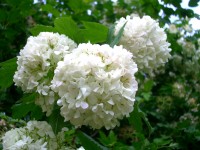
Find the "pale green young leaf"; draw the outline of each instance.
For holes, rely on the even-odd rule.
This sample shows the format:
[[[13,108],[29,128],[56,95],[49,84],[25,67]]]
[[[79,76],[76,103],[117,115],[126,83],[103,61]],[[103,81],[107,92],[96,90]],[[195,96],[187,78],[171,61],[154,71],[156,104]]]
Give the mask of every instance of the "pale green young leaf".
[[[114,24],[110,26],[109,29],[107,38],[107,42],[106,43],[110,44],[110,42],[111,44],[114,38],[114,36],[115,24]]]
[[[111,47],[114,47],[115,44],[116,46],[119,42],[123,34],[125,25],[127,24],[125,23],[121,28],[118,33],[110,44]],[[112,31],[111,30],[111,32],[112,32]]]
[[[142,92],[141,95],[144,99],[145,101],[149,101],[151,97],[152,93],[150,92]]]
[[[75,23],[71,17],[61,17],[56,19],[55,19],[54,23],[55,29],[59,32],[57,33],[64,34],[70,38],[75,41],[77,41],[77,39],[79,35],[77,34],[79,31],[79,29],[76,23],[76,21]]]

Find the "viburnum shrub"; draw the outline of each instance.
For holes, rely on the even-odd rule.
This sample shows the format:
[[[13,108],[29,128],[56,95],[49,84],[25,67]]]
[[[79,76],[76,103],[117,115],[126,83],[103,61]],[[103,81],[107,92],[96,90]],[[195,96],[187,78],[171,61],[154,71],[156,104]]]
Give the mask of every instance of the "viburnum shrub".
[[[83,150],[82,144],[87,149],[86,142],[92,142],[93,147],[103,147],[84,133],[78,130],[83,126],[90,128],[94,130],[104,128],[109,130],[121,125],[119,121],[126,117],[130,117],[130,113],[135,113],[136,117],[142,116],[137,107],[136,93],[138,89],[138,80],[136,76],[139,72],[146,75],[152,75],[154,70],[166,63],[170,57],[170,44],[166,41],[167,37],[164,31],[155,20],[148,16],[144,16],[141,18],[137,16],[128,16],[125,18],[121,18],[114,24],[114,28],[109,28],[101,24],[90,22],[83,22],[81,29],[70,17],[61,17],[55,20],[54,27],[37,26],[31,30],[33,35],[29,37],[26,44],[17,57],[17,69],[14,74],[14,81],[15,85],[21,88],[23,92],[29,95],[24,98],[21,103],[27,106],[30,102],[32,106],[39,105],[47,117],[40,117],[46,121],[29,121],[25,127],[17,128],[11,130],[5,133],[3,137],[3,149],[53,149],[76,149],[76,146]],[[71,127],[77,130],[77,135],[80,139],[81,143],[73,145],[67,144],[67,130],[60,130],[70,123]],[[34,113],[33,109],[30,107],[31,114],[25,114],[28,120],[30,116]],[[52,121],[52,118],[63,121]]]

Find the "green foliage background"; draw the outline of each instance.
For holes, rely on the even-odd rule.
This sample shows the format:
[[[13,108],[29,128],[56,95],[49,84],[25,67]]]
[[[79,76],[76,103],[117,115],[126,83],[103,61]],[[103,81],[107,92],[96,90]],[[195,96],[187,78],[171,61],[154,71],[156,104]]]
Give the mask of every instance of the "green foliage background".
[[[182,53],[183,47],[176,42],[182,36],[185,40],[194,44],[196,49],[200,49],[197,41],[200,37],[200,31],[193,31],[192,34],[182,28],[187,25],[190,18],[199,18],[199,15],[194,13],[191,9],[183,9],[180,4],[183,0],[162,0],[162,5],[156,0],[132,0],[130,4],[125,3],[123,0],[119,0],[117,5],[113,5],[113,2],[109,0],[58,0],[47,0],[46,3],[40,1],[34,4],[32,0],[1,0],[0,5],[0,104],[0,119],[7,124],[0,124],[0,135],[11,128],[21,126],[24,124],[13,119],[19,119],[27,121],[32,119],[41,120],[47,120],[52,126],[56,134],[63,126],[67,126],[70,130],[66,132],[66,144],[75,147],[82,145],[87,149],[115,149],[119,150],[148,149],[152,150],[161,149],[198,149],[200,142],[200,80],[200,74],[198,70],[188,72],[183,63],[192,59]],[[166,29],[168,40],[171,44],[172,52],[172,59],[162,68],[162,72],[151,78],[141,73],[137,75],[140,80],[140,89],[137,93],[137,102],[134,107],[134,111],[131,113],[129,118],[125,118],[120,122],[121,126],[109,131],[104,129],[98,130],[92,130],[86,127],[76,130],[68,123],[63,122],[63,118],[59,114],[57,108],[49,118],[42,114],[40,107],[34,105],[35,94],[31,94],[23,95],[22,91],[14,86],[12,81],[12,77],[16,69],[16,58],[14,58],[25,44],[28,37],[32,35],[36,35],[42,31],[58,32],[67,35],[78,43],[83,42],[87,42],[89,38],[92,43],[99,43],[113,41],[118,39],[107,39],[107,33],[112,29],[111,25],[120,18],[135,12],[141,16],[148,15],[157,20],[162,27],[171,24],[170,16],[174,15],[180,18],[174,23],[184,34],[172,34]],[[199,0],[190,0],[188,5],[194,7],[198,5]],[[173,56],[181,56],[181,61],[177,62],[177,57]],[[200,59],[197,64],[200,65]]]

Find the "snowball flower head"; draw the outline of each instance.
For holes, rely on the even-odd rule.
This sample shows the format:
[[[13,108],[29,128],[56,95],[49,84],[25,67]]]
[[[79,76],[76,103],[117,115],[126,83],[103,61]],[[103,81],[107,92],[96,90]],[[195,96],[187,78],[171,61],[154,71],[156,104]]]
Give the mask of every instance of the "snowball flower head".
[[[76,43],[64,35],[60,35],[57,33],[45,32],[41,32],[38,36],[34,37],[33,36],[29,37],[25,46],[20,52],[20,54],[17,58],[17,65],[18,65],[16,73],[15,71],[14,79],[15,85],[21,87],[24,92],[36,92],[40,94],[40,95],[47,96],[51,91],[50,87],[49,86],[53,77],[53,72],[57,65],[57,62],[63,60],[64,56],[69,53],[70,53],[70,51],[76,47]],[[52,105],[48,102],[45,102],[50,105]],[[42,102],[38,102],[39,105]],[[43,111],[45,111],[44,108]],[[40,99],[42,98],[37,98]],[[42,108],[44,107],[43,105]]]
[[[132,15],[134,16],[127,16],[126,18],[122,18],[118,21],[116,23],[115,31],[115,35],[117,35],[119,31],[125,23],[126,23],[123,34],[120,40],[119,44],[123,45],[126,49],[133,53],[133,59],[136,63],[137,64],[139,69],[146,73],[151,74],[153,73],[153,70],[159,67],[168,61],[168,58],[170,58],[170,53],[168,53],[172,50],[169,48],[170,44],[166,41],[167,37],[164,31],[164,29],[160,28],[158,23],[150,17],[149,16],[145,16],[142,18]]]
[[[118,119],[121,119],[125,116],[129,116],[129,114],[133,109],[135,98],[135,94],[137,90],[137,83],[135,79],[134,74],[138,71],[137,66],[132,59],[132,54],[126,50],[121,46],[116,46],[112,49],[108,44],[102,45],[86,43],[85,44],[81,44],[72,53],[65,56],[64,61],[60,61],[55,71],[54,77],[52,81],[52,89],[57,92],[60,98],[56,103],[61,106],[61,114],[65,119],[65,121],[69,121],[77,127],[84,125],[88,125],[94,129],[98,129],[102,127],[109,129],[113,128],[117,125],[119,125]]]
[[[39,36],[33,37],[34,36],[29,37],[27,43],[24,48],[20,51],[20,56],[16,57],[18,58],[17,62],[18,66],[17,70],[14,76],[14,81],[17,86],[21,87],[23,91],[27,92],[31,92],[36,90],[37,92],[42,94],[43,95],[47,95],[49,88],[48,83],[50,82],[49,79],[51,75],[51,71],[53,71],[56,66],[58,61],[62,60],[65,54],[69,53],[70,51],[76,47],[76,44],[70,39],[64,35],[59,35],[58,33],[42,32],[38,35]]]
[[[30,150],[36,149],[45,150],[54,150],[57,148],[57,144],[56,137],[53,132],[51,126],[44,121],[29,121],[25,127],[13,129],[7,132],[6,133],[3,137],[3,149],[8,150],[6,149],[13,150],[31,149]]]

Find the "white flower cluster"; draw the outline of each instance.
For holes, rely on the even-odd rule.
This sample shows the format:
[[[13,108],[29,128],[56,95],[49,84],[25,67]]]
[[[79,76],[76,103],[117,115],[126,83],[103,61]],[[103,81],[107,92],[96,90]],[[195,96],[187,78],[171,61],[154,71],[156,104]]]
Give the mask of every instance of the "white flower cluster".
[[[196,49],[195,44],[189,41],[187,41],[183,38],[180,38],[177,42],[182,48],[181,54],[183,55],[179,55],[177,54],[173,55],[172,60],[174,70],[179,71],[177,70],[181,70],[185,72],[184,76],[186,75],[190,75],[192,77],[196,79],[199,76],[200,72],[200,48]]]
[[[48,112],[47,115],[49,115],[51,111],[52,107],[54,94],[51,90],[49,86],[53,77],[54,71],[59,61],[63,60],[64,56],[69,53],[72,49],[76,48],[77,45],[70,39],[64,35],[59,35],[58,33],[42,32],[38,35],[39,36],[33,37],[34,36],[29,37],[27,43],[24,48],[20,51],[20,55],[16,58],[18,58],[17,62],[18,66],[16,73],[15,71],[14,79],[15,85],[21,87],[24,92],[35,92],[39,93],[42,97],[40,98],[39,96],[37,103],[38,104],[42,106],[43,110]],[[52,98],[48,101],[49,97],[50,94]],[[45,98],[46,95],[48,98]]]
[[[193,76],[194,77],[198,77],[200,73],[200,62],[199,64],[200,60],[200,49],[199,49],[195,51],[194,55],[193,55],[191,60],[186,60],[184,63],[184,65],[186,73],[187,73]]]
[[[7,132],[6,133],[3,137],[3,150],[56,150],[57,148],[57,144],[56,137],[53,132],[51,127],[47,122],[43,121],[29,121],[27,124],[27,126],[19,128],[13,129]]]
[[[137,82],[134,75],[137,72],[138,68],[142,71],[151,75],[160,67],[170,59],[170,45],[166,40],[166,35],[164,31],[157,22],[148,16],[141,18],[137,16],[128,16],[116,22],[115,33],[116,36],[123,25],[125,25],[123,35],[119,42],[120,46],[114,46],[113,48],[106,44],[102,45],[86,43],[79,44],[77,48],[76,43],[64,35],[60,35],[56,33],[42,32],[36,37],[30,37],[26,45],[21,51],[17,61],[18,67],[14,77],[14,81],[17,86],[21,87],[24,92],[37,92],[39,95],[35,101],[35,103],[41,106],[43,111],[49,116],[53,110],[55,101],[61,107],[60,111],[65,120],[70,122],[77,127],[84,125],[92,127],[94,129],[99,129],[104,126],[107,129],[111,129],[118,125],[120,119],[132,112],[135,99],[135,95],[137,90]]]
[[[191,42],[187,41],[183,38],[179,38],[181,39],[177,40],[177,43],[183,48],[181,52],[184,56],[189,57],[195,56],[194,55],[196,50],[195,45]]]
[[[124,115],[125,116],[129,116],[129,114],[133,109],[135,98],[135,94],[137,90],[137,83],[135,79],[134,74],[138,71],[137,66],[132,59],[132,54],[120,46],[116,46],[112,48],[108,45],[102,45],[86,43],[87,44],[80,44],[77,49],[74,49],[72,54],[65,55],[64,61],[60,61],[55,71],[55,74],[51,86],[54,91],[57,92],[60,98],[57,102],[58,105],[61,106],[61,114],[65,119],[65,121],[69,121],[77,127],[84,125],[88,125],[95,129],[98,129],[102,127],[109,129],[113,128],[117,125],[119,125],[118,119],[122,119]]]
[[[160,28],[158,22],[157,22],[150,17],[149,16],[145,16],[142,18],[132,15],[134,16],[127,16],[126,18],[122,18],[118,21],[116,23],[115,30],[115,34],[116,36],[119,32],[119,31],[123,26],[126,23],[123,34],[120,40],[119,44],[123,45],[126,49],[133,53],[133,59],[136,63],[137,64],[139,69],[145,72],[145,73],[152,74],[153,70],[165,64],[171,56],[170,53],[171,49],[169,48],[170,44],[166,41],[167,37],[164,31],[164,29]]]

